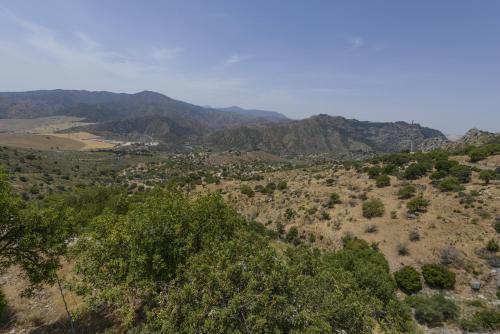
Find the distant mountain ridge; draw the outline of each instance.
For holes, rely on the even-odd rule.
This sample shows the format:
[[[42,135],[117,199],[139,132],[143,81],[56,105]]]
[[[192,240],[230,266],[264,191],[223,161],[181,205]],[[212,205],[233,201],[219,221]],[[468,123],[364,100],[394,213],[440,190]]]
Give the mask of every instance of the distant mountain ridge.
[[[174,141],[180,143],[189,140],[191,141],[206,134],[226,127],[253,124],[270,121],[264,114],[256,116],[207,108],[176,100],[156,92],[144,91],[133,94],[107,92],[103,91],[93,92],[82,90],[42,90],[28,92],[0,93],[0,118],[32,118],[59,115],[82,117],[95,124],[80,129],[117,138],[134,140],[145,135],[151,136],[162,140]]]
[[[147,137],[163,143],[175,149],[189,145],[199,145],[219,150],[261,150],[279,154],[310,154],[323,153],[342,155],[408,150],[434,146],[448,141],[440,131],[403,122],[365,122],[338,116],[320,115],[301,120],[290,120],[282,114],[276,112],[235,107],[217,109],[208,107],[203,107],[177,100],[155,92],[145,91],[133,94],[74,90],[42,90],[28,92],[0,93],[0,118],[31,118],[61,115],[81,117],[94,124],[75,129],[87,131],[110,138],[133,140]]]
[[[258,149],[274,153],[291,154],[329,153],[341,155],[346,155],[350,153],[389,152],[414,149],[418,149],[420,145],[432,138],[437,138],[442,141],[448,141],[440,131],[404,122],[385,123],[360,121],[339,116],[317,115],[306,119],[277,124],[267,124],[251,126],[245,126],[218,131],[209,136],[208,141],[212,146],[219,148],[228,148],[242,150],[253,150]]]
[[[207,125],[217,127],[221,124],[220,118],[225,117],[224,122],[231,124],[247,123],[258,120],[263,121],[265,117],[260,118],[246,115],[226,112],[212,108],[206,108],[170,98],[160,93],[145,91],[133,94],[121,93],[114,93],[103,91],[94,92],[82,90],[39,90],[41,91],[18,92],[0,92],[0,118],[30,118],[62,115],[84,117],[91,121],[104,121],[119,120],[125,117],[138,117],[146,115],[156,115],[182,119],[191,118],[196,118]]]
[[[232,107],[218,108],[217,109],[222,111],[231,112],[241,115],[267,119],[273,121],[286,121],[290,119],[283,114],[278,112],[272,111],[253,109],[246,109],[236,106],[230,106]]]

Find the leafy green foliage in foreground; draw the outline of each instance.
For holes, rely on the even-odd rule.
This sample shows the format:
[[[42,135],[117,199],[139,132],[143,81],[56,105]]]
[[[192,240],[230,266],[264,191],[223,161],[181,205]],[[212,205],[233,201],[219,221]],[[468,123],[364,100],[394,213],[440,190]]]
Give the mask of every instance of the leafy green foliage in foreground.
[[[4,173],[0,169],[0,273],[13,265],[19,265],[33,285],[47,281],[53,281],[55,271],[59,266],[59,256],[64,254],[66,246],[65,241],[71,233],[72,221],[72,211],[64,209],[58,210],[51,208],[39,208],[34,205],[27,207],[12,191]]]
[[[93,220],[86,232],[79,237],[72,253],[75,259],[78,279],[73,287],[95,305],[106,303],[120,315],[125,325],[138,326],[140,331],[170,333],[222,333],[226,332],[283,333],[371,333],[377,324],[390,333],[411,332],[413,328],[409,309],[396,299],[394,282],[389,272],[388,264],[382,254],[374,250],[363,240],[346,240],[344,249],[338,252],[322,252],[303,245],[296,247],[273,240],[226,205],[218,194],[191,199],[173,190],[162,190],[147,194],[141,202],[130,202],[126,214],[107,210]],[[137,322],[141,314],[145,315],[144,321]]]

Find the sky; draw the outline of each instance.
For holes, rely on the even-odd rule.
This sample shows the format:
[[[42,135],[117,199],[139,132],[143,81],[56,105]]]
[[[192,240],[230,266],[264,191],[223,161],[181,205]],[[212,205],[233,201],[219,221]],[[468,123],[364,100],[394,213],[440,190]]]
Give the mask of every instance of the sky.
[[[461,134],[471,127],[500,132],[500,1],[496,0],[404,0],[288,1],[266,0],[197,1],[53,0],[0,0],[0,91],[20,91],[55,88],[97,90],[132,93],[147,90],[157,91],[171,97],[196,104],[221,107],[233,105],[281,112],[291,118],[298,119],[321,113],[372,121],[412,121],[441,130],[448,134]]]

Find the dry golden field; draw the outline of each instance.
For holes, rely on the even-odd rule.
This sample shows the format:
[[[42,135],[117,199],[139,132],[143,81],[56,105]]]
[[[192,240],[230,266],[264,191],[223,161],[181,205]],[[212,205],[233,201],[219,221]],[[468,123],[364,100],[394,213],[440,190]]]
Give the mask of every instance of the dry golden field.
[[[41,150],[83,150],[108,149],[117,145],[90,133],[81,131],[68,133],[59,133],[59,131],[70,129],[74,127],[90,124],[91,123],[83,123],[81,118],[61,116],[48,117],[31,119],[0,119],[0,145],[5,146],[36,149]]]

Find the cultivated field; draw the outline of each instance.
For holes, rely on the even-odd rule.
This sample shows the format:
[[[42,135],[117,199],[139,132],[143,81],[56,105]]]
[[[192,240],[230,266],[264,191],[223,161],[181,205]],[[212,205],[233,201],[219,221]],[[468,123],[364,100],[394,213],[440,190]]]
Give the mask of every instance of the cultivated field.
[[[83,118],[64,116],[54,116],[52,117],[46,117],[27,119],[0,119],[0,132],[15,133],[51,133],[91,123],[82,122]]]
[[[83,150],[106,149],[116,146],[116,144],[87,132],[58,133],[61,131],[80,126],[91,124],[82,122],[82,118],[62,116],[55,116],[53,117],[48,117],[29,119],[0,119],[0,145],[41,150]]]
[[[5,146],[9,146],[23,148],[30,148],[40,150],[81,150],[85,147],[85,143],[81,141],[72,139],[68,137],[66,138],[47,134],[41,135],[17,133],[5,134],[7,133],[0,133],[0,145]]]

